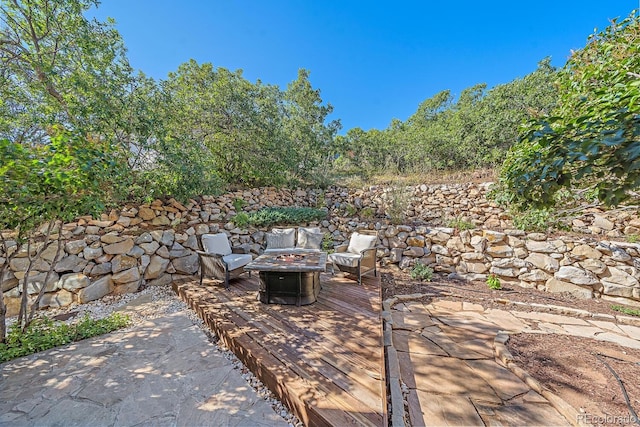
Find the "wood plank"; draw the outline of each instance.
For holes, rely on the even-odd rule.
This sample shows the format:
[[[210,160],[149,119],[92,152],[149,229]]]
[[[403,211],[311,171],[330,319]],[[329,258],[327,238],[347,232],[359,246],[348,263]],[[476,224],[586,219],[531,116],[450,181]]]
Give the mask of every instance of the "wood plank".
[[[386,402],[386,391],[382,345],[382,326],[380,318],[381,296],[379,281],[373,277],[363,280],[363,284],[322,274],[323,287],[317,302],[311,305],[299,307],[261,304],[256,298],[258,287],[257,278],[242,278],[232,281],[229,291],[221,285],[199,287],[196,281],[174,284],[174,289],[204,319],[205,323],[221,340],[283,403],[307,425],[387,425]]]

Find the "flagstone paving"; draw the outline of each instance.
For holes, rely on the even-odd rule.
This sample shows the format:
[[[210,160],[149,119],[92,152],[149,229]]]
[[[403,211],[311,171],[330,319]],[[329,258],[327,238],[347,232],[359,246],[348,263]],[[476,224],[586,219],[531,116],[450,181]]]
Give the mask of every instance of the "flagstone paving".
[[[408,422],[413,426],[446,426],[541,425],[576,425],[579,421],[573,418],[574,409],[545,390],[533,390],[531,380],[526,374],[516,375],[501,362],[496,350],[496,342],[505,341],[504,333],[552,333],[572,335],[612,342],[640,349],[640,327],[603,320],[601,315],[596,319],[575,317],[545,312],[486,309],[479,304],[453,301],[436,301],[429,303],[391,299],[386,307],[392,311],[385,317],[392,330],[391,346],[393,350],[388,350],[391,382],[399,377],[407,407]],[[403,418],[397,414],[398,402],[394,402],[392,383],[392,418],[398,425]],[[394,364],[398,365],[399,374],[395,375]]]

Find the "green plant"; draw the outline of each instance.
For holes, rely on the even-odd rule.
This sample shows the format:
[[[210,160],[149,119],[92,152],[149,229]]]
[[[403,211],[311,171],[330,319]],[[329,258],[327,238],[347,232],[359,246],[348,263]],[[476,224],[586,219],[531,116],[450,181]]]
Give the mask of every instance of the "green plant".
[[[425,264],[419,261],[417,261],[412,269],[410,273],[411,278],[415,280],[427,281],[431,281],[433,274],[433,269]]]
[[[243,212],[238,212],[231,220],[237,227],[242,228],[246,228],[249,224],[249,216],[247,213]]]
[[[385,205],[387,215],[393,224],[402,224],[406,218],[406,211],[409,205],[411,194],[410,189],[400,184],[392,185],[390,189],[386,192]]]
[[[628,315],[640,317],[640,309],[633,309],[626,307],[617,305],[613,305],[612,304],[611,309]]]
[[[374,217],[374,212],[373,208],[369,207],[364,207],[360,212],[360,216],[363,218],[370,219]]]
[[[324,234],[322,242],[322,250],[329,253],[333,253],[334,251],[334,244],[333,237],[331,233],[324,233]]]
[[[70,324],[55,322],[47,317],[35,318],[23,331],[19,323],[14,323],[11,327],[4,343],[0,343],[0,363],[16,358],[42,351],[52,348],[106,333],[128,326],[130,322],[129,316],[118,313],[114,313],[104,318],[95,320],[86,315],[76,323]]]
[[[247,224],[257,227],[266,227],[274,225],[287,224],[293,224],[308,223],[314,221],[318,221],[326,218],[327,214],[327,210],[307,207],[275,207],[273,208],[265,208],[258,211],[247,214]]]
[[[626,238],[627,242],[632,243],[638,243],[640,240],[640,236],[637,234],[629,234],[631,235],[627,235]]]
[[[350,204],[347,204],[345,208],[345,212],[347,216],[353,216],[355,215],[357,211],[356,207]]]
[[[489,274],[486,280],[486,282],[489,288],[495,290],[499,290],[502,288],[500,279],[494,274]]]
[[[462,216],[457,216],[459,217],[450,218],[446,220],[446,224],[448,227],[455,228],[459,230],[469,230],[477,228],[474,222],[469,221],[466,217]]]
[[[233,206],[236,212],[240,212],[241,211],[243,207],[247,205],[247,202],[244,200],[239,198],[235,198],[232,203]]]

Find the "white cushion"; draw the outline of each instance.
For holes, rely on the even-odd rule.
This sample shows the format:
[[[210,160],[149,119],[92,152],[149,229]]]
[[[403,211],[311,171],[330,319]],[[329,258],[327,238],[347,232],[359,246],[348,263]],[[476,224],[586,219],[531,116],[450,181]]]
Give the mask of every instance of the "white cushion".
[[[362,257],[362,255],[348,252],[342,252],[338,253],[333,253],[328,255],[328,260],[335,264],[343,265],[351,267],[357,267],[359,261]]]
[[[375,247],[377,240],[377,236],[373,236],[354,232],[351,237],[348,245],[347,252],[353,253],[360,254],[361,251]]]
[[[232,253],[232,250],[226,233],[219,233],[215,234],[204,234],[201,239],[204,251],[208,253],[223,255],[228,255]]]
[[[295,245],[295,228],[290,228],[282,229],[274,228],[271,233],[267,233],[266,238],[266,244],[267,248],[271,249],[286,248],[293,248]]]
[[[233,253],[228,255],[223,256],[222,258],[227,264],[229,270],[234,270],[238,268],[242,267],[246,265],[253,260],[251,254],[235,254]]]
[[[298,236],[296,244],[296,248],[311,249],[319,250],[321,248],[324,235],[318,227],[314,227],[308,228],[300,227],[298,230]]]

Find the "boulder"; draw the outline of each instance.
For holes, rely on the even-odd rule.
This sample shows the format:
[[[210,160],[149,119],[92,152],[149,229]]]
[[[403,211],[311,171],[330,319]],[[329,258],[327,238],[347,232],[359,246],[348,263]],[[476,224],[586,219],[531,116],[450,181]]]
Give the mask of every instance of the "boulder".
[[[102,256],[104,252],[102,248],[100,247],[94,248],[90,247],[86,247],[83,251],[83,255],[84,259],[89,260],[93,260]]]
[[[555,259],[547,255],[542,253],[538,253],[534,252],[529,254],[529,256],[525,258],[525,261],[529,263],[533,266],[537,268],[545,271],[549,273],[553,273],[558,271],[560,267],[558,260]]]
[[[87,265],[89,261],[87,259],[81,258],[76,255],[70,255],[63,258],[55,265],[54,270],[59,273],[66,272],[70,271],[76,273],[82,271]]]
[[[599,283],[598,278],[590,272],[578,267],[572,266],[562,266],[554,275],[555,279],[562,280],[578,285],[593,285]]]
[[[68,254],[72,255],[76,255],[82,252],[87,246],[86,242],[82,239],[71,241],[65,244],[65,250]]]
[[[114,284],[118,285],[131,282],[140,280],[140,274],[137,266],[126,270],[124,270],[112,275],[112,280]]]
[[[113,283],[109,274],[100,278],[86,287],[80,290],[77,295],[78,299],[78,302],[82,304],[91,301],[99,299],[108,294],[113,290]]]
[[[192,254],[187,256],[179,258],[174,259],[172,262],[174,268],[177,273],[190,275],[194,274],[198,271],[199,263],[198,254]]]
[[[107,245],[103,248],[105,253],[115,255],[128,253],[134,246],[134,241],[131,237],[117,243]]]
[[[545,289],[547,292],[558,293],[562,293],[566,292],[571,294],[579,298],[589,299],[593,297],[593,293],[591,288],[579,286],[565,281],[558,280],[555,278],[550,278],[545,285]]]
[[[64,275],[59,279],[57,284],[58,288],[74,292],[78,290],[86,287],[90,285],[90,279],[83,274],[79,273],[70,273]]]
[[[144,279],[156,279],[162,275],[166,270],[169,263],[168,259],[161,257],[157,255],[152,255],[150,261],[150,262],[144,274]]]
[[[59,291],[52,293],[45,293],[42,297],[39,304],[39,308],[56,308],[65,307],[71,305],[74,301],[74,294],[71,292],[63,289]]]

